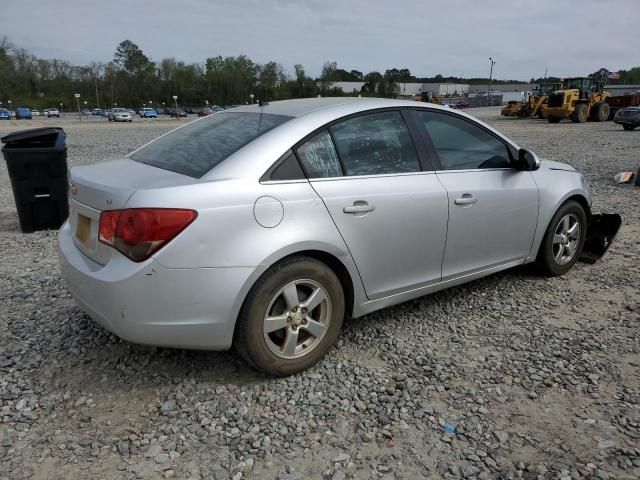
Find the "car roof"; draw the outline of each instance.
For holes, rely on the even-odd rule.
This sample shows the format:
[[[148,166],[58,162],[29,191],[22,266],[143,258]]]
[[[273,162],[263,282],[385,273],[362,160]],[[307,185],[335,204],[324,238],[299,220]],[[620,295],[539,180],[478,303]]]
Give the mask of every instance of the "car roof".
[[[251,112],[281,115],[293,117],[299,117],[321,109],[331,109],[348,106],[355,112],[377,108],[385,108],[405,106],[426,106],[421,102],[417,102],[413,100],[400,100],[381,98],[368,97],[364,98],[354,97],[323,97],[319,98],[311,98],[277,101],[264,103],[262,107],[258,104],[248,105],[233,108],[228,111],[234,112]],[[429,107],[445,108],[430,103]]]
[[[260,178],[271,165],[297,143],[314,132],[325,127],[329,123],[353,114],[387,108],[408,108],[447,112],[447,114],[467,118],[493,132],[515,148],[519,148],[513,141],[483,122],[465,112],[430,103],[421,102],[413,100],[403,100],[376,98],[338,97],[333,98],[329,97],[278,101],[270,102],[261,106],[257,104],[243,106],[221,112],[215,115],[226,115],[238,112],[266,113],[294,117],[253,140],[203,176],[203,181],[233,177]],[[206,116],[196,121],[207,121]]]

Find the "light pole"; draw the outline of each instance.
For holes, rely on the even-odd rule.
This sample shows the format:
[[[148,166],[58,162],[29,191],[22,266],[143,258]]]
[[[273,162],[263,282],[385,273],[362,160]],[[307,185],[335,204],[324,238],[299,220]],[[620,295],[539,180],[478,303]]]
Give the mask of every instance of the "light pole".
[[[87,104],[88,102],[86,100],[82,103],[84,103],[84,109],[86,113],[87,110]]]
[[[60,102],[59,104],[60,108],[59,113],[62,114],[63,112],[63,102]]]
[[[488,106],[491,106],[492,103],[491,98],[491,90],[492,74],[493,66],[494,66],[496,62],[491,58],[493,57],[489,57],[490,63],[490,73],[488,89]]]
[[[176,113],[176,117],[178,121],[180,118],[178,112],[177,99],[179,98],[175,95],[172,97],[175,103]]]
[[[82,118],[81,113],[79,100],[80,98],[80,94],[76,93],[77,94],[74,94],[75,99],[76,99],[78,111],[80,121],[82,121]]]
[[[251,104],[255,103],[254,102],[254,94],[252,93],[250,94]]]
[[[10,100],[8,100],[9,110],[10,115],[10,119],[12,119],[12,114],[13,116],[12,109],[12,101]]]

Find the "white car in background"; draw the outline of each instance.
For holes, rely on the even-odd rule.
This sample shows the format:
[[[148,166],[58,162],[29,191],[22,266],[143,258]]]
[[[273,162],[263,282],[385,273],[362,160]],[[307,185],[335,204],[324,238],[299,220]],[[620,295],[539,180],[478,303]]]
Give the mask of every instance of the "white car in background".
[[[60,117],[60,113],[58,109],[56,108],[47,108],[42,114],[48,118],[55,117],[59,118]]]
[[[118,121],[127,122],[132,122],[132,116],[127,109],[123,108],[112,108],[108,113],[108,121],[113,121],[120,122]]]
[[[32,111],[31,109],[31,113],[32,117],[39,116],[40,116],[40,112],[37,110],[33,109]]]

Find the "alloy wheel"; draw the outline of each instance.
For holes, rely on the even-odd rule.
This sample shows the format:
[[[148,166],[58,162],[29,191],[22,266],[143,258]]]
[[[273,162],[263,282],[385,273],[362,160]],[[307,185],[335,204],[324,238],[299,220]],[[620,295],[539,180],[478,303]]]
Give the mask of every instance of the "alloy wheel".
[[[581,229],[579,217],[573,213],[569,213],[560,220],[555,229],[552,243],[553,257],[555,261],[558,265],[565,265],[571,261],[575,255],[581,240]]]
[[[323,286],[314,280],[308,279],[300,279],[288,283],[277,292],[269,303],[263,322],[263,330],[265,342],[270,350],[279,357],[287,359],[298,358],[307,354],[318,346],[328,330],[331,319],[331,299]]]

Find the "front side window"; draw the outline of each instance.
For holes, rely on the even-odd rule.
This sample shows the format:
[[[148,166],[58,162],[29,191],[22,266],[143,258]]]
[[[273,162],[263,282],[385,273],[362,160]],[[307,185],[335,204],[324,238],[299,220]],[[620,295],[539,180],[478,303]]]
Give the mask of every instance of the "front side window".
[[[424,111],[417,111],[417,117],[426,129],[437,151],[442,170],[482,169],[487,168],[510,168],[510,157],[506,145],[484,130],[463,119],[450,115],[436,112]]]
[[[342,169],[337,154],[330,136],[327,131],[323,131],[310,139],[297,149],[298,156],[309,178],[324,178],[342,176]]]
[[[159,138],[131,155],[131,159],[145,164],[197,178],[202,176],[238,150],[260,136],[292,118],[287,116],[246,112],[224,112],[204,118]]]
[[[331,131],[335,140],[337,149],[345,169],[345,175],[369,175],[414,172],[420,171],[420,166],[416,149],[413,143],[408,129],[399,111],[390,111],[358,116],[332,126]]]

